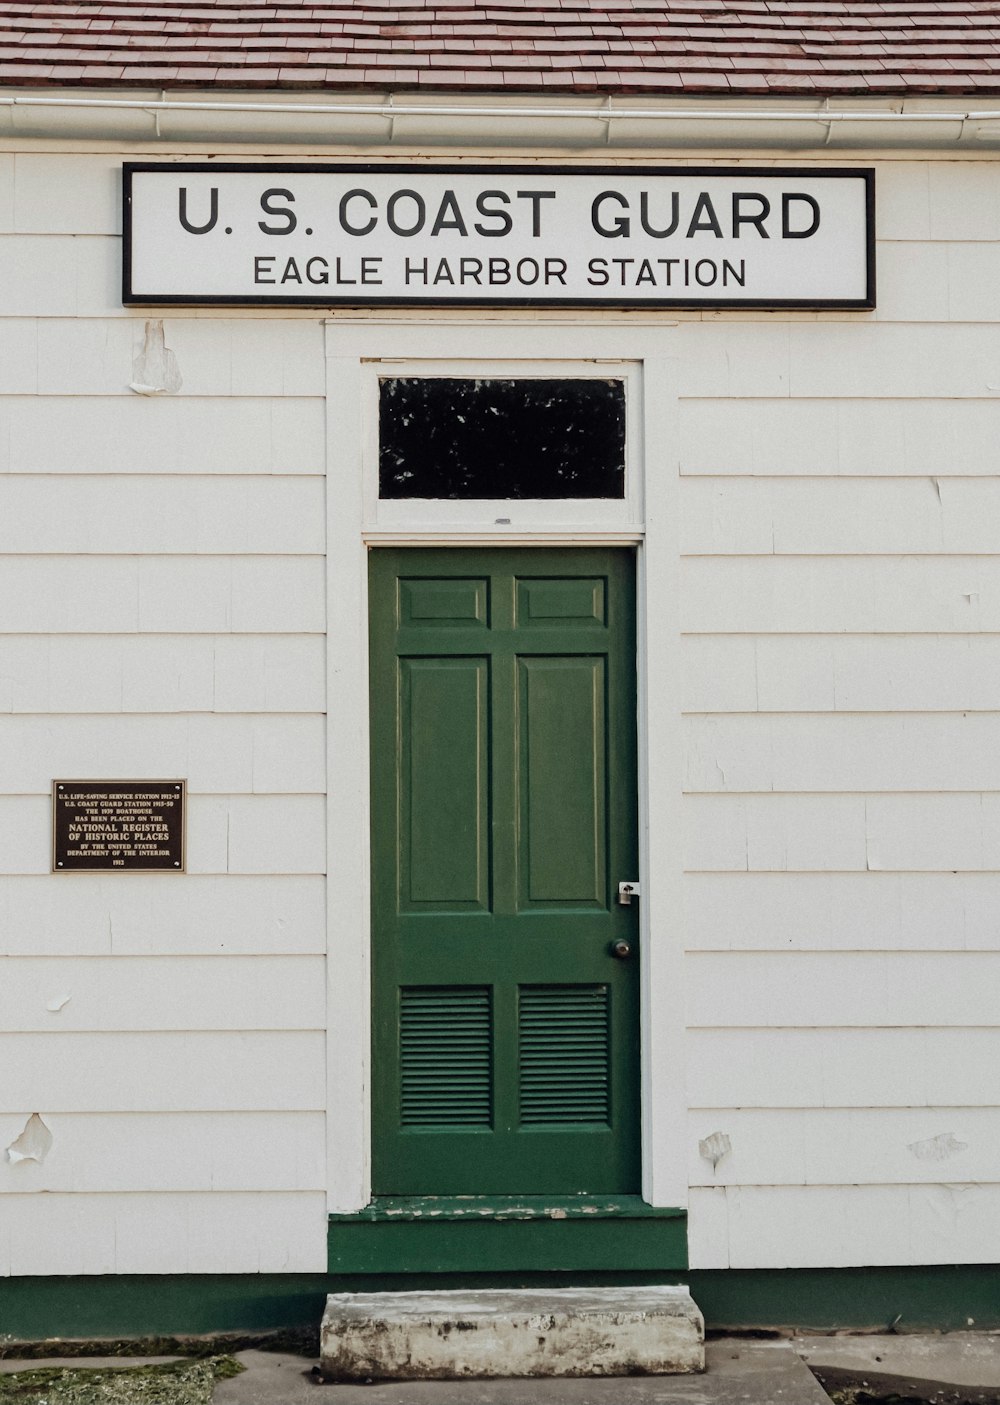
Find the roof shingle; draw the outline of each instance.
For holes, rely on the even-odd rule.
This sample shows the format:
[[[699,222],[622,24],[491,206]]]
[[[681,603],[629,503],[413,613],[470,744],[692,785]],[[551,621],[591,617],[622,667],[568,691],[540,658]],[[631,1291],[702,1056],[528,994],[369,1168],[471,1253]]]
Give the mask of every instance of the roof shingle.
[[[1000,0],[732,0],[496,0],[450,5],[429,0],[353,0],[325,3],[304,0],[219,6],[188,0],[79,0],[0,0],[0,80],[22,86],[60,84],[342,90],[454,89],[606,93],[796,93],[940,93],[1000,91]]]

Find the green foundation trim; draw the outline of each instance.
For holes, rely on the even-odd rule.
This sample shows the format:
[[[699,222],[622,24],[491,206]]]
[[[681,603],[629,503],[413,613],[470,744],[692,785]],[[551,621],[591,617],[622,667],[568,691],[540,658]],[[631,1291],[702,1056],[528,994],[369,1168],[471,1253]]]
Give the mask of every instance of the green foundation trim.
[[[1000,1328],[1000,1265],[948,1265],[826,1269],[693,1271],[684,1277],[710,1328],[792,1327],[820,1331],[839,1329],[891,1329],[904,1332],[928,1329],[944,1331]]]
[[[328,1264],[331,1274],[439,1274],[497,1272],[679,1271],[686,1267],[686,1214],[682,1209],[656,1211],[636,1197],[455,1197],[385,1198],[354,1215],[330,1216],[328,1236]]]
[[[11,1278],[0,1280],[0,1343],[57,1338],[97,1339],[231,1333],[296,1328],[317,1329],[327,1292],[518,1286],[612,1286],[628,1284],[687,1282],[710,1330],[796,1327],[815,1330],[850,1329],[943,1330],[1000,1329],[1000,1265],[807,1270],[734,1270],[675,1272],[468,1273],[388,1275],[203,1275]]]
[[[318,1321],[327,1280],[320,1274],[295,1275],[131,1275],[0,1278],[0,1347],[6,1341],[31,1341],[52,1338],[92,1338],[177,1336],[234,1331],[263,1331]]]

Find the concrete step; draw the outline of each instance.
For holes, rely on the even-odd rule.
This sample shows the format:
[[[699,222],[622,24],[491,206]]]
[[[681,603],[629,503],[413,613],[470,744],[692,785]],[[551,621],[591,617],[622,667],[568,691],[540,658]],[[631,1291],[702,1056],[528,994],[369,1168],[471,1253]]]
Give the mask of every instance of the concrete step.
[[[695,1372],[704,1370],[704,1321],[685,1286],[498,1290],[329,1295],[321,1329],[321,1368],[331,1381],[436,1380],[511,1377],[645,1376]]]

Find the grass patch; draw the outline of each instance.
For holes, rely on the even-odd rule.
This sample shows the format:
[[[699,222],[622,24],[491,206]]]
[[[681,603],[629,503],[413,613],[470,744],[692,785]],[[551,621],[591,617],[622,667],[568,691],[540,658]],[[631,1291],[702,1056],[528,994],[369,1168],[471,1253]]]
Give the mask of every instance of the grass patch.
[[[239,1374],[245,1368],[230,1355],[121,1368],[35,1368],[0,1376],[0,1405],[209,1405],[216,1381]]]

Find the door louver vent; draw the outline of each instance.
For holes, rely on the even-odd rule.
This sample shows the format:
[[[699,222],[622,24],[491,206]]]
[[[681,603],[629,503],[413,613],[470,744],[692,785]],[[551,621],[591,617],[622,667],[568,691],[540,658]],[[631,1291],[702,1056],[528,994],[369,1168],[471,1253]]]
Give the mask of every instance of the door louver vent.
[[[519,1050],[520,1124],[609,1123],[610,1110],[609,991],[605,985],[551,986],[521,986],[519,1000]]]
[[[401,1123],[405,1127],[430,1126],[490,1126],[492,1114],[492,1026],[489,987],[404,987],[400,994]]]

